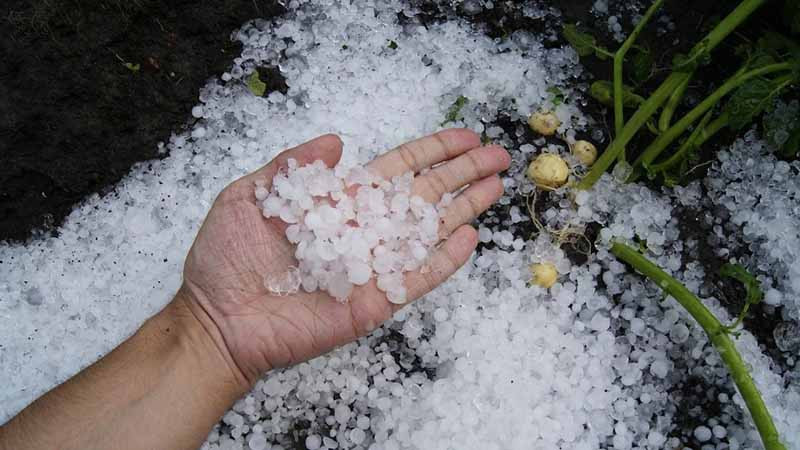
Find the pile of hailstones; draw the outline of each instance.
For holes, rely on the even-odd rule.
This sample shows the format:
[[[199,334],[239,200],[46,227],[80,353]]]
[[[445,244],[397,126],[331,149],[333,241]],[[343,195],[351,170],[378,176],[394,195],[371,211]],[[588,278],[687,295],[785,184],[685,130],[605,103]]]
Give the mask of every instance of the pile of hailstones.
[[[289,159],[287,169],[273,177],[271,190],[263,182],[257,183],[255,194],[266,218],[278,218],[289,225],[285,231],[287,239],[296,246],[295,254],[298,264],[287,273],[265,278],[265,285],[272,293],[285,294],[297,292],[301,286],[307,292],[323,290],[340,301],[346,301],[355,286],[367,284],[375,274],[378,289],[385,292],[389,302],[403,304],[407,298],[403,273],[422,269],[431,250],[438,241],[439,209],[449,202],[449,195],[437,207],[412,193],[413,172],[385,180],[362,167],[347,168],[341,165],[329,169],[321,160],[300,167],[296,160]]]

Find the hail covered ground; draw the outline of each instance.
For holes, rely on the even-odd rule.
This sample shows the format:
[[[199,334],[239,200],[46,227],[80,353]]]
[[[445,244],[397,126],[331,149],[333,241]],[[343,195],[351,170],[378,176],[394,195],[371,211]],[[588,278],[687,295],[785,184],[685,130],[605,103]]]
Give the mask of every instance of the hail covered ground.
[[[109,351],[168,301],[179,286],[183,259],[204,216],[218,192],[230,181],[261,166],[283,149],[332,131],[344,140],[343,163],[355,168],[404,141],[437,131],[461,96],[467,99],[449,125],[471,128],[510,150],[513,164],[503,175],[504,197],[478,221],[480,248],[456,275],[368,336],[314,360],[268,374],[228,412],[210,434],[203,449],[283,449],[299,444],[309,449],[590,449],[675,448],[687,435],[710,449],[760,448],[760,441],[719,357],[702,330],[673,299],[616,260],[607,250],[614,238],[640,241],[651,258],[698,295],[721,320],[732,319],[710,292],[697,254],[701,246],[726,257],[747,250],[746,264],[757,269],[769,305],[783,305],[784,316],[775,340],[781,351],[800,350],[800,264],[800,187],[798,163],[779,162],[758,135],[745,134],[714,163],[705,180],[669,190],[619,182],[620,173],[605,175],[592,191],[554,190],[536,213],[536,234],[524,201],[538,189],[525,175],[529,161],[542,152],[561,154],[578,178],[585,169],[568,149],[578,133],[589,134],[602,149],[604,133],[591,133],[596,124],[582,113],[581,64],[571,47],[544,47],[547,36],[518,31],[504,39],[492,39],[461,19],[423,25],[415,18],[414,7],[398,0],[318,2],[292,0],[287,14],[273,21],[254,21],[234,33],[245,47],[228,72],[207,82],[192,113],[197,124],[163,144],[170,156],[135,169],[108,195],[89,198],[71,214],[57,235],[20,244],[0,244],[0,336],[1,422],[8,419],[32,400]],[[745,328],[736,341],[788,447],[800,450],[800,377],[794,365],[775,365]],[[353,206],[390,213],[402,210],[415,238],[407,247],[390,250],[410,266],[427,256],[437,207],[428,204],[411,206],[405,179],[364,194]],[[258,191],[265,212],[302,224],[289,230],[297,244],[343,220],[339,209],[309,218],[308,208],[287,207],[298,194],[291,183],[281,192]],[[365,266],[346,258],[353,249],[316,248],[308,253],[308,267],[342,257],[347,269],[324,288],[341,298],[365,277],[385,275],[387,292],[398,298],[406,294],[378,259]],[[550,109],[558,116],[561,144],[542,139],[515,146],[530,113]],[[696,417],[690,430],[680,429],[689,409],[681,392],[690,376],[718,406],[715,416]],[[285,77],[289,90],[255,97],[245,82],[255,66],[276,66]],[[576,261],[558,245],[597,223],[596,251]],[[681,235],[677,211],[704,211],[699,219],[711,230],[705,243]],[[530,264],[552,263],[559,277],[550,289],[531,284]],[[317,287],[312,269],[299,273],[296,287]],[[530,17],[558,16],[553,8],[528,8]],[[515,131],[492,125],[501,115],[519,124]],[[328,187],[344,182],[331,170]],[[565,100],[553,103],[554,88]]]

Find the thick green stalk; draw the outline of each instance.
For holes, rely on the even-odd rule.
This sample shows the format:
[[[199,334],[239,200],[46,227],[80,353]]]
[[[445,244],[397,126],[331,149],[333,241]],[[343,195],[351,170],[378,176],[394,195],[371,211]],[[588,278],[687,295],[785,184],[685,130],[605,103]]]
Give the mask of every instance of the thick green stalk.
[[[617,242],[611,246],[611,252],[618,258],[634,267],[638,271],[653,281],[665,292],[677,300],[692,316],[704,330],[715,347],[726,365],[752,417],[766,450],[786,450],[785,446],[781,443],[778,432],[767,408],[752,378],[746,365],[730,337],[721,323],[703,304],[700,300],[681,284],[647,259],[639,252],[627,245]]]
[[[665,161],[651,166],[650,173],[657,173],[666,171],[679,164],[684,157],[686,152],[693,148],[699,148],[710,138],[723,128],[728,125],[729,119],[729,114],[725,112],[706,125],[702,119],[701,122],[692,134],[676,153],[672,155]],[[706,114],[710,117],[711,112]]]
[[[766,0],[744,0],[715,27],[706,37],[693,47],[689,54],[689,66],[692,62],[699,63],[703,56],[708,54],[722,41],[753,13],[757,9],[768,1]]]
[[[614,102],[615,138],[619,137],[622,133],[624,125],[623,90],[623,66],[624,54],[621,47],[614,56],[613,71],[613,96]],[[623,145],[617,157],[619,161],[625,161],[626,157],[626,152]]]
[[[729,113],[726,110],[715,119],[706,125],[704,117],[698,127],[676,153],[672,155],[665,161],[650,166],[649,173],[659,173],[670,169],[680,163],[689,149],[701,147],[706,141],[712,137],[723,128],[729,125],[730,118]],[[768,97],[771,98],[782,89],[794,82],[794,77],[791,75],[787,75],[775,80],[779,84]],[[635,177],[633,174],[631,180],[635,181]],[[711,112],[710,110],[707,117]]]
[[[578,184],[578,189],[589,189],[613,163],[626,144],[631,140],[638,131],[666,100],[672,91],[689,75],[685,73],[674,72],[659,87],[639,108],[625,125],[620,135],[616,136],[590,170]]]
[[[615,131],[615,138],[621,135],[624,126],[623,89],[623,73],[624,59],[626,54],[640,34],[644,27],[663,3],[665,0],[656,0],[650,7],[620,48],[616,52],[614,56],[613,69],[614,97]],[[625,160],[625,151],[624,146],[619,153],[618,158],[621,162]]]
[[[752,78],[780,71],[791,70],[791,63],[777,63],[744,72],[740,71],[730,78],[726,82],[666,131],[650,144],[634,163],[633,167],[648,167],[662,151],[684,132],[688,127],[714,106],[726,95]]]
[[[675,111],[683,98],[690,81],[692,77],[687,77],[684,83],[679,86],[671,95],[665,105],[659,118],[658,125],[659,132],[665,132],[669,127]]]
[[[706,141],[712,137],[724,127],[728,126],[729,122],[729,115],[726,111],[719,116],[708,124],[701,132],[694,144],[698,147],[702,146]]]

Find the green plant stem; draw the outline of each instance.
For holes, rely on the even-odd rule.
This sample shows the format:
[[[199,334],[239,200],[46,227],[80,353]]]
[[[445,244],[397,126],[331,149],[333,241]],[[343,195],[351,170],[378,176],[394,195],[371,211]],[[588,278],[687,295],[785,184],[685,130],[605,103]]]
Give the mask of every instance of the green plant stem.
[[[691,79],[691,76],[686,78],[685,82],[680,85],[670,96],[665,105],[659,118],[658,125],[659,132],[665,132],[669,127],[675,111],[682,100]]]
[[[724,127],[728,126],[729,122],[729,114],[725,112],[712,121],[702,130],[695,143],[695,146],[698,147],[702,146],[706,141],[712,137]]]
[[[595,46],[591,48],[593,48],[597,54],[602,54],[604,57],[613,59],[615,55],[607,50],[599,46]]]
[[[599,158],[592,168],[577,185],[578,189],[589,189],[600,178],[616,159],[619,153],[638,131],[666,100],[670,94],[689,74],[676,72],[670,75],[637,110],[623,128],[622,133],[615,138]]]
[[[743,321],[747,314],[752,303],[747,302],[743,307],[742,311],[740,313],[732,324],[723,326],[724,330],[731,332],[737,328]]]
[[[721,323],[703,304],[700,300],[681,284],[658,267],[633,248],[622,243],[616,242],[611,246],[611,253],[637,270],[657,284],[663,291],[677,300],[692,316],[704,330],[724,361],[752,417],[766,450],[785,450],[785,446],[780,441],[778,432],[767,408],[750,374],[746,365],[730,337]]]
[[[623,92],[623,67],[624,53],[621,47],[614,56],[613,69],[613,91],[614,109],[615,131],[615,138],[619,137],[622,133],[624,125]],[[626,161],[626,155],[625,146],[623,145],[619,152],[617,157],[618,161]]]
[[[777,63],[746,71],[741,70],[731,77],[721,86],[666,131],[660,135],[647,148],[633,164],[634,168],[647,168],[659,154],[677,138],[693,123],[719,102],[720,99],[750,79],[756,77],[780,71],[791,70],[791,63]],[[635,171],[632,179],[636,178],[637,173]]]
[[[720,22],[714,28],[705,38],[695,45],[689,53],[689,58],[685,63],[691,67],[704,54],[708,54],[722,41],[753,13],[754,11],[767,2],[767,0],[744,0],[730,13]]]
[[[680,163],[684,158],[686,153],[691,149],[700,147],[710,138],[723,128],[728,125],[729,119],[729,113],[725,112],[706,125],[704,122],[706,121],[705,117],[698,126],[675,154],[671,155],[666,161],[650,166],[649,172],[654,173],[665,172]],[[712,111],[709,111],[706,117],[710,117]]]
[[[624,126],[623,89],[623,69],[625,56],[645,26],[660,7],[665,0],[656,0],[650,7],[620,48],[615,52],[613,64],[614,102],[615,126],[615,138],[621,134]],[[625,150],[623,146],[618,155],[618,161],[625,161]]]
[[[640,107],[624,127],[621,134],[617,136],[586,175],[578,184],[578,189],[589,189],[613,163],[617,158],[619,153],[641,127],[682,83],[692,76],[690,72],[672,72],[656,90]],[[705,52],[710,52],[757,9],[764,4],[767,0],[743,0],[733,11],[714,27],[704,39],[694,46],[690,54],[695,56]]]

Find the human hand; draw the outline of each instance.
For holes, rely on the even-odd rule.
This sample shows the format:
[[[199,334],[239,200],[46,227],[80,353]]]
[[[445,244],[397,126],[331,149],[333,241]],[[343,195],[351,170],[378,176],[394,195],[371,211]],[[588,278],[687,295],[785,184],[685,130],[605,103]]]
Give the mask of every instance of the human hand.
[[[275,295],[264,287],[264,278],[284,275],[291,266],[296,266],[293,246],[285,237],[286,224],[277,218],[265,219],[254,195],[256,181],[262,181],[269,188],[272,179],[293,157],[301,166],[320,159],[332,168],[341,157],[342,143],[335,135],[325,135],[282,153],[264,167],[232,183],[221,192],[208,214],[186,259],[183,284],[175,300],[184,303],[200,321],[245,390],[266,371],[308,360],[369,333],[401,307],[388,301],[373,279],[363,286],[356,286],[346,303],[340,303],[323,291],[309,293],[302,291],[286,296]],[[480,137],[470,130],[450,129],[403,145],[375,159],[367,166],[386,179],[411,171],[415,173],[412,192],[435,204],[443,194],[455,192],[468,185],[444,211],[440,224],[441,241],[424,270],[405,273],[409,301],[415,300],[439,285],[465,263],[477,245],[477,232],[469,223],[502,196],[503,186],[497,173],[509,167],[510,155],[498,146],[480,147]],[[423,175],[418,172],[440,163]]]

